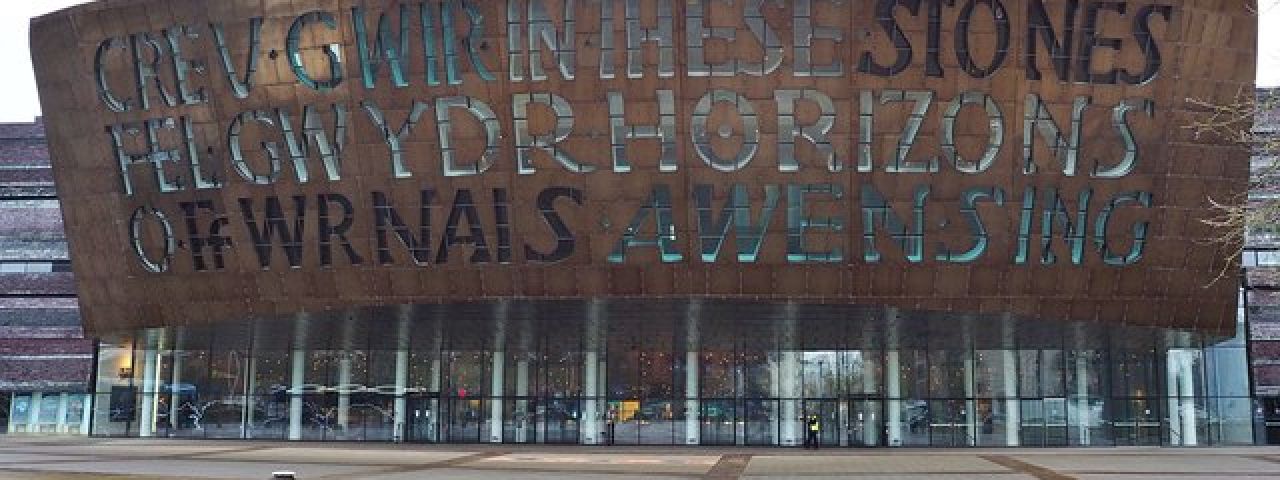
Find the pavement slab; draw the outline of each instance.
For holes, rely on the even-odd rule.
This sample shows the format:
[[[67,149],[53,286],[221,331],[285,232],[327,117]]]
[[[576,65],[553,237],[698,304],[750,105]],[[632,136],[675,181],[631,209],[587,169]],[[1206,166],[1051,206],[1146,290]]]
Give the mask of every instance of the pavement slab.
[[[1005,480],[1140,479],[1163,480],[1214,478],[1280,478],[1280,447],[1207,448],[963,449],[802,450],[749,447],[628,447],[504,445],[432,445],[376,443],[298,443],[263,441],[201,441],[154,439],[96,439],[32,440],[0,436],[0,480],[59,480],[266,479],[273,470],[296,471],[299,480],[408,480],[412,479],[581,480],[601,478],[713,480],[787,478],[810,480],[845,478],[886,479],[986,479]]]
[[[1033,480],[1037,477],[1018,473],[996,474],[989,473],[973,474],[942,473],[922,474],[895,474],[873,473],[860,474],[846,473],[847,474],[831,475],[799,474],[789,475],[784,474],[763,476],[751,475],[746,475],[738,478],[755,480],[772,479],[828,480],[856,478],[894,480],[911,480],[925,478],[931,480]]]
[[[381,450],[287,447],[261,448],[243,451],[220,452],[198,455],[205,459],[253,461],[268,461],[286,458],[291,462],[313,464],[377,465],[382,466],[406,466],[423,465],[449,461],[468,456],[475,452],[464,451]]]
[[[690,476],[679,476],[657,475],[649,473],[638,473],[581,472],[577,473],[554,471],[502,471],[458,469],[434,469],[427,471],[404,472],[381,474],[375,474],[359,477],[363,480],[421,480],[425,479],[470,480],[590,480],[604,478],[615,478],[621,480],[690,480]]]
[[[743,474],[747,475],[788,475],[800,472],[820,474],[924,474],[928,473],[949,474],[981,474],[985,475],[1015,473],[1010,469],[984,459],[970,456],[905,455],[848,454],[843,455],[801,456],[755,455]]]
[[[82,473],[181,478],[233,479],[269,479],[272,472],[284,470],[297,472],[299,478],[305,479],[337,474],[347,478],[355,478],[369,467],[352,467],[332,465],[294,464],[283,462],[221,462],[190,460],[169,461],[121,460],[108,461],[82,462],[32,465],[18,470],[27,472],[36,471],[55,473]],[[0,473],[5,469],[0,466]]]
[[[558,453],[515,453],[480,459],[466,464],[471,467],[495,469],[578,471],[624,473],[648,473],[701,475],[706,473],[720,460],[720,456],[696,455],[656,455],[602,452],[596,453],[582,453],[578,454]]]
[[[54,455],[42,453],[13,453],[0,451],[0,467],[8,465],[23,465],[35,463],[64,462],[71,462],[91,460],[93,459],[82,456],[66,455]]]
[[[1114,474],[1171,474],[1175,475],[1192,474],[1205,475],[1220,474],[1280,474],[1279,464],[1242,456],[1205,454],[1185,450],[1176,455],[1104,454],[1012,455],[1018,459],[1027,463],[1070,475],[1081,473]]]
[[[211,442],[205,445],[192,445],[188,444],[166,445],[147,442],[138,444],[92,444],[76,445],[70,448],[47,444],[15,450],[23,452],[36,452],[115,457],[154,458],[162,456],[169,457],[185,457],[246,449],[246,445],[240,445],[230,442]]]

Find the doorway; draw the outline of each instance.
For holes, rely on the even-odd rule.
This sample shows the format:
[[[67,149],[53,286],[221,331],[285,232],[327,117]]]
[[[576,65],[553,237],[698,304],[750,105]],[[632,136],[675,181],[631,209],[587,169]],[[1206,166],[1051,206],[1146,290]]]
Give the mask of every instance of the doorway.
[[[847,415],[847,445],[851,447],[875,447],[884,445],[883,401],[866,398],[852,398],[848,400]]]
[[[739,422],[737,404],[736,399],[702,399],[700,403],[699,419],[701,444],[706,445],[729,446],[736,444],[738,426]]]
[[[0,392],[0,433],[4,433],[8,431],[8,427],[10,414],[9,412],[11,401],[11,393],[5,392]]]
[[[803,418],[802,426],[804,430],[802,438],[807,438],[808,422],[810,418],[816,416],[819,423],[819,447],[837,447],[841,445],[842,430],[846,429],[845,423],[841,421],[840,408],[840,401],[835,399],[805,399],[803,403]]]
[[[408,407],[408,420],[405,426],[404,438],[406,442],[429,443],[440,443],[439,433],[440,401],[438,394],[425,394],[423,395],[411,395],[406,400]]]
[[[1117,416],[1113,423],[1115,442],[1116,446],[1160,446],[1162,442],[1162,412],[1160,402],[1155,399],[1145,398],[1132,398],[1128,399],[1114,399],[1113,402],[1119,406]]]

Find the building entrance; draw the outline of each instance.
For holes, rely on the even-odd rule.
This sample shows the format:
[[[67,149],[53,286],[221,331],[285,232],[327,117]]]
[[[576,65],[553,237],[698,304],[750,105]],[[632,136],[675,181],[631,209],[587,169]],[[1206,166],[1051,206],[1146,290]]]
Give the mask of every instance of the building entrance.
[[[1113,433],[1115,437],[1115,444],[1122,446],[1160,446],[1162,442],[1162,417],[1159,403],[1145,398],[1123,399],[1116,403],[1121,414],[1117,417],[1121,419],[1113,422]]]
[[[819,424],[819,447],[834,447],[841,446],[842,442],[841,438],[847,427],[844,421],[848,415],[841,416],[842,404],[847,411],[847,403],[834,399],[806,399],[803,403],[803,414],[799,423],[799,439],[807,438],[809,426],[808,422],[811,417],[817,417]]]
[[[439,443],[440,400],[438,394],[411,395],[407,400],[408,410],[408,420],[405,426],[404,439],[409,442],[430,443]]]
[[[715,445],[724,446],[737,444],[737,439],[742,431],[737,399],[702,399],[700,403],[699,421],[700,425],[700,439],[702,445]]]
[[[883,401],[867,398],[852,398],[847,400],[846,417],[846,424],[847,434],[843,444],[853,447],[869,447],[882,446],[884,426],[883,421]]]
[[[9,419],[10,413],[9,413],[11,402],[11,394],[6,392],[0,392],[0,433],[4,433],[8,432]]]
[[[1275,445],[1280,444],[1280,398],[1269,398],[1265,397],[1260,399],[1265,431],[1263,432],[1266,445]]]
[[[777,399],[745,399],[744,404],[743,420],[744,430],[744,444],[749,445],[778,445],[779,403]]]
[[[985,327],[1008,324],[969,318],[880,324],[876,317],[828,307],[816,310],[764,314],[742,305],[703,305],[699,312],[668,312],[655,305],[621,304],[583,318],[559,310],[505,311],[504,327],[477,332],[445,315],[417,315],[413,321],[382,314],[347,328],[347,317],[306,321],[308,349],[250,343],[254,338],[194,329],[143,332],[136,338],[100,346],[95,435],[164,435],[138,425],[157,425],[170,412],[175,389],[189,387],[220,407],[218,419],[243,419],[244,427],[188,429],[187,436],[442,443],[761,446],[802,447],[806,434],[805,417],[818,416],[822,448],[1162,445],[1239,444],[1253,440],[1248,399],[1205,394],[1206,361],[1188,361],[1195,349],[1168,345],[1147,330],[1119,331],[1081,324],[1068,331],[1051,330],[1057,325],[1031,323],[995,337],[983,337]],[[42,424],[60,414],[60,398],[15,396],[11,423]],[[203,358],[216,374],[190,369],[180,383],[165,383],[182,357]],[[224,364],[212,361],[244,350],[252,350],[247,362]],[[120,380],[118,364],[136,365],[136,378]],[[408,329],[404,343],[372,333]],[[248,386],[225,395],[227,384]],[[398,391],[412,392],[400,402],[393,395]],[[1126,339],[1122,344],[1107,340],[1109,334]],[[893,335],[875,333],[881,328],[897,329]],[[183,349],[167,351],[181,337]],[[796,317],[778,325],[778,315]],[[202,424],[218,425],[210,414]]]

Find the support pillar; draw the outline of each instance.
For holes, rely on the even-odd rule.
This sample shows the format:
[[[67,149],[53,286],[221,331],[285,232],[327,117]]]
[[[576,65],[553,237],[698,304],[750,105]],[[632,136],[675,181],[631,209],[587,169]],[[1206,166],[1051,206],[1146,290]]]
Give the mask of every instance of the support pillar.
[[[1076,416],[1075,420],[1081,447],[1091,445],[1090,435],[1091,431],[1089,427],[1092,421],[1088,397],[1088,362],[1084,350],[1077,350],[1074,361]]]
[[[392,440],[397,443],[402,442],[407,423],[407,384],[409,364],[409,353],[407,349],[398,349],[395,356],[395,394],[393,416],[393,429]]]
[[[256,378],[257,356],[256,352],[251,351],[246,361],[247,362],[245,385],[243,394],[245,399],[242,414],[241,432],[242,438],[249,439],[253,439],[253,426],[256,420],[255,408],[257,404],[256,387]]]
[[[832,428],[836,429],[838,438],[838,445],[842,447],[850,447],[851,435],[846,434],[846,427],[851,414],[849,399],[845,398],[838,401],[838,414],[837,418],[841,419],[845,419],[845,425],[835,425],[827,428]]]
[[[139,437],[153,437],[156,421],[156,405],[159,394],[157,386],[159,373],[157,367],[159,344],[158,331],[150,330],[145,333],[144,348],[142,352],[143,358],[143,364],[141,398],[141,405],[139,419]]]
[[[434,393],[436,398],[428,401],[430,405],[427,432],[428,441],[432,443],[440,443],[440,425],[442,409],[440,403],[443,372],[441,358],[443,354],[444,338],[443,340],[444,331],[443,326],[446,316],[442,308],[433,318],[433,326],[434,332],[431,352],[430,373],[428,380],[429,391]]]
[[[303,414],[303,390],[307,362],[305,345],[306,339],[307,317],[300,315],[295,321],[295,327],[293,343],[293,348],[291,352],[291,367],[289,395],[289,417],[288,440],[302,440]]]
[[[10,395],[10,401],[8,412],[16,412],[18,394],[15,392]],[[10,418],[7,427],[7,433],[17,433],[16,428],[17,423],[16,419]]]
[[[685,344],[685,445],[697,445],[701,443],[700,435],[701,431],[701,414],[699,397],[700,389],[700,368],[699,353],[700,343],[699,320],[701,313],[701,303],[696,300],[691,300],[687,308],[685,319],[685,329],[686,333]]]
[[[343,319],[341,335],[341,349],[338,365],[338,372],[337,387],[338,397],[336,417],[336,424],[343,437],[348,436],[350,420],[351,392],[356,385],[352,385],[353,339],[354,324],[352,318]]]
[[[793,350],[785,350],[780,353],[778,380],[780,385],[781,407],[780,415],[782,432],[781,437],[781,445],[786,446],[793,446],[802,444],[801,417],[799,393],[799,377],[801,373],[799,366],[799,353]]]
[[[338,376],[337,385],[338,397],[336,417],[336,425],[344,437],[348,434],[350,418],[351,396],[352,386],[352,352],[348,349],[344,349],[340,354],[338,365]]]
[[[529,363],[527,349],[516,362],[515,394],[518,398],[515,403],[515,416],[517,423],[515,429],[515,442],[520,443],[529,443],[528,435],[529,427],[533,420],[529,407],[529,402],[527,398],[529,394]]]
[[[1169,434],[1169,441],[1171,445],[1182,445],[1184,440],[1182,433],[1181,411],[1178,386],[1180,365],[1180,351],[1170,348],[1166,353],[1166,411]]]
[[[493,335],[493,352],[491,356],[491,382],[489,408],[489,443],[503,443],[505,391],[506,341],[506,328],[508,319],[509,307],[508,301],[501,300],[495,305]]]
[[[588,351],[584,355],[584,384],[582,418],[580,422],[580,426],[583,444],[592,445],[602,442],[598,437],[600,430],[597,425],[597,420],[599,415],[597,398],[598,394],[596,387],[598,352]]]
[[[606,442],[602,435],[602,391],[598,387],[602,384],[603,372],[603,362],[599,359],[603,350],[601,330],[605,306],[601,300],[590,300],[584,326],[583,339],[584,357],[582,418],[579,423],[581,443],[589,445],[600,444]]]
[[[900,382],[900,339],[899,326],[897,318],[897,309],[891,307],[886,309],[885,321],[886,325],[885,379],[886,413],[885,424],[887,445],[891,447],[902,446],[903,431],[902,416],[902,398]]]
[[[1020,446],[1020,411],[1018,366],[1019,358],[1016,337],[1016,320],[1010,315],[1006,315],[1003,324],[1002,377],[1005,417],[1005,446]]]
[[[79,431],[79,435],[89,435],[90,429],[91,416],[93,412],[95,398],[92,394],[83,394],[83,398],[80,422]]]
[[[535,351],[534,344],[533,319],[536,315],[529,311],[529,304],[522,304],[522,309],[519,317],[519,328],[517,334],[517,352],[515,356],[515,363],[514,394],[516,398],[513,412],[514,430],[514,443],[530,443],[530,430],[539,432],[546,428],[533,428],[535,419],[530,407],[531,403],[528,398],[530,394],[530,359],[534,357]]]
[[[1020,417],[1020,401],[1018,397],[1018,386],[1017,363],[1019,358],[1016,350],[1007,349],[1003,352],[1002,371],[1004,390],[1003,394],[1005,403],[1004,407],[1005,413],[1005,446],[1019,446],[1021,422]]]
[[[250,342],[246,360],[245,377],[242,394],[244,399],[244,407],[241,413],[241,438],[248,439],[253,439],[253,426],[255,421],[257,400],[256,391],[256,370],[258,353],[256,345],[259,345],[257,323],[253,322],[251,327]]]
[[[59,399],[57,411],[57,421],[55,427],[55,432],[60,433],[67,433],[68,429],[66,416],[68,411],[68,393],[63,392],[59,394]]]
[[[529,395],[529,364],[538,354],[538,349],[534,345],[534,317],[539,316],[530,310],[530,306],[526,302],[520,316],[520,344],[520,354],[516,361],[516,443],[545,443],[545,425],[536,425],[536,402],[530,402]],[[531,439],[531,437],[538,434],[539,438]]]
[[[869,374],[869,372],[883,370],[883,354],[877,356],[871,354],[875,349],[875,345],[880,344],[881,349],[886,348],[874,339],[874,334],[884,328],[873,321],[863,321],[862,336],[860,358],[863,365],[863,373],[861,377],[861,391],[863,399],[875,399],[883,396],[879,389],[883,379],[878,376]],[[859,401],[850,406],[850,413],[861,428],[861,438],[857,439],[864,446],[881,446],[881,437],[885,431],[883,413],[883,403],[874,401]],[[867,368],[872,365],[880,366],[882,368]]]
[[[407,394],[409,363],[409,329],[411,318],[410,306],[402,306],[398,320],[397,327],[394,380],[393,425],[392,440],[397,443],[402,442],[407,426],[408,413]]]
[[[1183,446],[1198,446],[1198,432],[1196,426],[1196,415],[1194,381],[1194,358],[1191,350],[1183,350],[1181,357],[1181,367],[1179,377],[1179,396],[1181,401],[1183,442]]]
[[[963,346],[961,351],[962,359],[962,377],[964,401],[964,409],[960,413],[964,418],[965,446],[975,446],[977,432],[976,428],[975,371],[975,344],[972,337],[973,321],[972,317],[964,317],[962,325],[962,338]]]
[[[685,444],[690,445],[700,445],[700,423],[701,413],[698,395],[699,389],[699,355],[697,351],[686,352],[685,413]]]
[[[503,416],[505,365],[505,351],[494,351],[491,361],[492,365],[489,423],[489,443],[501,443],[503,439]]]
[[[182,398],[181,393],[182,370],[184,369],[184,355],[182,349],[185,343],[183,341],[184,329],[178,327],[174,332],[174,340],[171,352],[172,362],[172,369],[170,381],[169,409],[168,413],[169,425],[169,434],[174,435],[181,425],[180,410]]]
[[[1184,349],[1170,349],[1167,353],[1166,369],[1167,375],[1167,395],[1170,441],[1171,445],[1192,446],[1198,445],[1198,433],[1196,427],[1193,356],[1191,351]]]
[[[598,421],[598,426],[607,426],[605,423],[611,424],[617,419],[609,417],[607,423],[606,419],[610,414],[608,404],[607,378],[608,374],[607,359],[606,353],[602,351],[598,359],[596,383],[596,390],[599,396],[599,404],[598,411],[601,414]],[[614,435],[611,430],[608,435]]]
[[[885,355],[886,395],[887,399],[886,414],[886,422],[887,440],[889,446],[901,446],[903,430],[902,420],[900,378],[900,352],[896,350],[889,350]]]
[[[970,446],[975,446],[977,433],[976,426],[976,408],[974,374],[974,355],[973,344],[970,342],[966,342],[963,361],[962,372],[964,380],[963,385],[965,398],[964,405],[964,413],[966,445]]]
[[[27,433],[39,433],[40,414],[41,406],[43,402],[43,396],[42,392],[33,392],[31,396],[31,403],[28,412]]]
[[[289,419],[288,440],[301,440],[303,420],[303,389],[306,361],[305,349],[297,348],[292,351],[291,360],[291,370],[289,396]]]
[[[799,387],[802,373],[800,366],[800,357],[796,343],[796,326],[798,311],[798,305],[788,302],[784,307],[780,336],[780,346],[778,374],[776,378],[779,385],[781,430],[780,441],[781,446],[795,446],[803,443],[801,400]]]
[[[437,349],[430,363],[431,378],[429,380],[430,388],[431,392],[440,393],[442,376],[442,365],[440,357],[441,352]]]

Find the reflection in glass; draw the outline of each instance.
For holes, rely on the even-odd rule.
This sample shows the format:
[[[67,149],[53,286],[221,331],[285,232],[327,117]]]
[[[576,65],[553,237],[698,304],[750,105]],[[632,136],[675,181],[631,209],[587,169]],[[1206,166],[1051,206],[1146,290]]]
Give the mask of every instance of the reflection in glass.
[[[1256,427],[1247,387],[1243,346],[1218,339],[1146,328],[1054,323],[1020,319],[897,312],[893,315],[865,307],[752,304],[703,300],[696,309],[678,301],[613,299],[588,308],[576,302],[510,302],[499,321],[492,305],[407,306],[395,312],[375,309],[286,319],[264,319],[206,327],[145,330],[100,341],[92,406],[62,394],[18,393],[9,398],[10,426],[37,431],[72,430],[79,412],[90,412],[92,435],[442,443],[589,443],[650,445],[799,445],[803,418],[818,415],[824,447],[934,446],[945,447],[990,446],[1236,445],[1253,443]],[[391,328],[401,318],[409,328]]]

